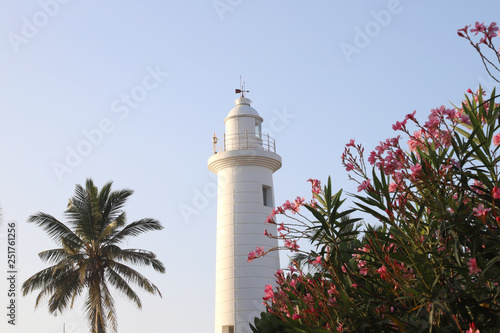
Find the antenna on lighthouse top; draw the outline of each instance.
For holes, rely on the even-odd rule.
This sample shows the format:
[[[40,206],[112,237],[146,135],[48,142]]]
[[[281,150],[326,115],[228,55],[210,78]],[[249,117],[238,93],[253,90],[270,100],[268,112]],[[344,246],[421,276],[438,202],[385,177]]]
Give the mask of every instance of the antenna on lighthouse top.
[[[241,97],[244,97],[244,93],[247,92],[248,94],[249,90],[245,90],[245,84],[244,80],[242,85],[241,74],[240,76],[240,89],[235,89],[235,93],[237,94],[241,94]]]

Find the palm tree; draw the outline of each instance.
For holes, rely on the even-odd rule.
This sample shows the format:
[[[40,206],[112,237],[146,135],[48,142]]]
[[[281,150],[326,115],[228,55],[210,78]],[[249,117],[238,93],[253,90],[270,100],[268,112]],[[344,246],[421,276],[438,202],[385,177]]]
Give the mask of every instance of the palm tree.
[[[124,263],[142,266],[151,266],[154,270],[164,273],[165,267],[153,252],[140,249],[122,249],[118,245],[129,236],[137,236],[148,231],[164,229],[158,221],[149,217],[127,224],[125,214],[122,210],[127,198],[132,194],[132,190],[111,191],[112,182],[106,183],[99,192],[91,179],[87,179],[85,188],[76,184],[75,195],[69,201],[65,215],[69,222],[65,224],[48,214],[40,212],[29,217],[28,222],[34,223],[43,228],[60,247],[38,253],[41,260],[53,265],[35,274],[25,281],[22,287],[23,296],[39,288],[41,290],[36,299],[35,309],[44,297],[49,297],[48,302],[49,312],[56,315],[69,307],[72,308],[76,298],[86,291],[86,297],[84,305],[85,314],[89,321],[92,333],[105,333],[110,324],[113,331],[117,332],[117,318],[110,286],[116,289],[141,308],[141,300],[128,283],[133,283],[150,293],[161,295],[159,289],[144,276]]]

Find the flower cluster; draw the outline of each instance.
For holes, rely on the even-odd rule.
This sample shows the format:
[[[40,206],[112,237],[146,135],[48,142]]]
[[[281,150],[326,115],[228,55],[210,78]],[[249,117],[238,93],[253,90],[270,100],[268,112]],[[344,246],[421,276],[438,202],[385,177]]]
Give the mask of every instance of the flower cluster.
[[[485,46],[493,54],[493,58],[500,62],[500,48],[497,48],[494,44],[494,38],[500,35],[499,28],[495,22],[486,25],[483,23],[476,22],[474,28],[468,29],[472,26],[468,25],[457,31],[458,35],[468,40],[470,43],[476,50],[479,54],[487,71],[492,78],[499,82],[492,73],[493,70],[500,71],[499,67],[487,56],[481,48],[481,46]],[[480,37],[479,42],[474,42],[472,38],[477,38],[478,33]]]
[[[321,317],[330,310],[338,307],[337,298],[340,294],[334,285],[329,281],[319,274],[314,275],[305,273],[301,271],[300,266],[297,262],[293,262],[290,268],[291,274],[287,275],[280,269],[275,275],[278,287],[274,290],[271,285],[266,286],[265,291],[264,303],[267,307],[269,312],[284,321],[295,322],[299,322],[311,329],[315,328],[341,332],[344,324],[342,321],[336,320],[334,325],[331,321],[327,322]]]
[[[262,256],[265,254],[264,249],[263,247],[257,247],[255,251],[251,251],[248,255],[248,262],[252,262],[253,260]]]
[[[485,27],[484,23],[475,22],[475,27],[470,30],[470,32],[475,34],[482,33],[482,37],[477,44],[486,44],[491,43],[492,39],[493,38],[499,35],[499,28],[495,22],[490,23],[490,25]],[[458,30],[457,34],[461,37],[467,38],[469,36],[469,29],[470,25],[468,25],[463,28]]]

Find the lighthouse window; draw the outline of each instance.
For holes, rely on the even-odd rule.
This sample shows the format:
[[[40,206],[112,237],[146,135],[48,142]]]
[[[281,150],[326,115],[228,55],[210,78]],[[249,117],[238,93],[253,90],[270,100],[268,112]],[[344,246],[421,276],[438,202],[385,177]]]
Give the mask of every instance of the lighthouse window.
[[[255,131],[256,135],[258,138],[262,138],[262,124],[260,120],[258,119],[256,119],[255,127]]]
[[[273,207],[273,203],[271,187],[265,185],[264,184],[262,188],[263,196],[263,202],[264,206],[271,207]]]
[[[234,326],[223,326],[222,329],[222,333],[234,333]]]

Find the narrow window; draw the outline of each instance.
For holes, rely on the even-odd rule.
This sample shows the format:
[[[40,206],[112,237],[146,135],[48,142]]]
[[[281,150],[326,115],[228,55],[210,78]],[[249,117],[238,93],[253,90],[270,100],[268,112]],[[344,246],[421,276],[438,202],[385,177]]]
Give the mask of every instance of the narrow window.
[[[223,326],[222,329],[222,333],[234,333],[234,326]]]
[[[264,185],[262,186],[263,198],[263,202],[264,206],[271,207],[273,207],[273,201],[271,187]]]
[[[256,119],[255,122],[255,129],[256,137],[259,137],[257,138],[262,139],[262,124],[260,120],[258,119]]]

